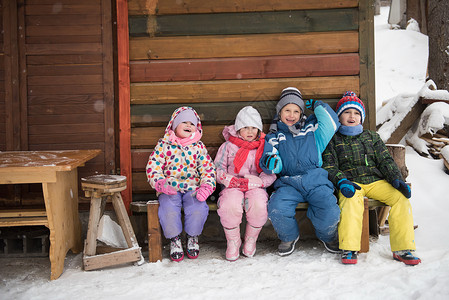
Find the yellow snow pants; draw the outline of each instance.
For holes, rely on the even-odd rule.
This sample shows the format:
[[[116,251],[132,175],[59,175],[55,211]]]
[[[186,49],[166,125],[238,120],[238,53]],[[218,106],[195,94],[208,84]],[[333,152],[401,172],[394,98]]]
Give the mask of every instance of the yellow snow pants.
[[[385,180],[380,180],[370,184],[363,184],[357,183],[362,189],[356,191],[353,197],[347,198],[339,192],[339,204],[341,211],[341,216],[338,228],[340,249],[355,251],[359,251],[361,242],[362,226],[364,207],[364,196],[380,201],[391,207],[388,219],[390,235],[390,245],[392,251],[407,250],[416,250],[414,238],[414,227],[411,205],[409,201],[404,195]]]

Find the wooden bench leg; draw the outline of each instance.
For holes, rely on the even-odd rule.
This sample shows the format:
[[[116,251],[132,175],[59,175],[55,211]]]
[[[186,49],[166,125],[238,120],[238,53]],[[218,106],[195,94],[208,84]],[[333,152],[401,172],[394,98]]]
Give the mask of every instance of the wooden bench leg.
[[[148,240],[149,258],[149,262],[157,262],[158,260],[162,261],[162,249],[161,232],[158,215],[159,202],[157,201],[148,201],[147,204],[148,231]]]
[[[360,253],[365,253],[369,251],[369,204],[367,199],[365,197],[364,202],[363,222],[362,226],[361,245]]]

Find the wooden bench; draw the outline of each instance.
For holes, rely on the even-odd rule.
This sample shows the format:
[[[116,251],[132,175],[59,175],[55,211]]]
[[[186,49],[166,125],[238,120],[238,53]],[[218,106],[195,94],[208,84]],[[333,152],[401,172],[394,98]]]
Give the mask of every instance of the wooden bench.
[[[149,262],[155,262],[162,259],[162,241],[161,230],[159,222],[158,213],[159,204],[158,200],[151,200],[147,202],[141,201],[131,203],[131,211],[138,213],[147,213],[148,227],[148,240]],[[379,207],[386,207],[386,205],[379,201],[365,197],[361,245],[361,250],[358,252],[365,253],[369,251],[369,241],[370,229],[369,231],[370,224],[369,211]],[[217,211],[217,203],[208,201],[207,203],[210,211]],[[308,210],[308,203],[299,203],[296,210]]]

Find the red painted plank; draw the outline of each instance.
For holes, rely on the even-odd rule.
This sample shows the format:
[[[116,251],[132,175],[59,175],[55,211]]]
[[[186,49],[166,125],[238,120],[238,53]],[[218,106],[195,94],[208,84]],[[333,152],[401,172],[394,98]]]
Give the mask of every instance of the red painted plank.
[[[117,40],[121,42],[117,44],[118,75],[119,116],[120,114],[119,122],[120,132],[119,136],[120,140],[119,144],[120,150],[120,165],[121,175],[126,176],[127,178],[127,189],[122,192],[122,198],[129,214],[130,212],[129,206],[132,201],[132,180],[131,157],[131,134],[130,111],[130,90],[129,67],[129,42],[128,19],[128,5],[127,0],[116,0],[117,18]]]
[[[345,53],[343,54],[303,55],[256,57],[220,58],[200,59],[155,60],[145,61],[135,61],[130,63],[130,78],[131,82],[154,82],[177,81],[200,80],[254,79],[271,78],[301,77],[320,76],[334,76],[355,75],[359,74],[359,57],[357,53]]]

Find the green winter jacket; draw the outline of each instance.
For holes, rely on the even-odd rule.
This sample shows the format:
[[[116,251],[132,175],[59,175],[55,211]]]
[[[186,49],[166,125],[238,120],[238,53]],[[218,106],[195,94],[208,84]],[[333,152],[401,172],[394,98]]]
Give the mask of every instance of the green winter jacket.
[[[336,187],[341,179],[346,178],[351,181],[363,184],[368,184],[383,179],[391,183],[395,179],[403,180],[401,173],[384,143],[376,132],[365,129],[362,133],[356,136],[347,136],[338,132],[334,135],[323,154],[323,168],[327,170],[329,174],[329,178]]]

